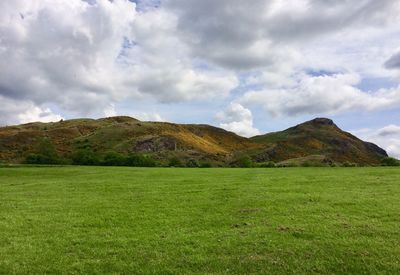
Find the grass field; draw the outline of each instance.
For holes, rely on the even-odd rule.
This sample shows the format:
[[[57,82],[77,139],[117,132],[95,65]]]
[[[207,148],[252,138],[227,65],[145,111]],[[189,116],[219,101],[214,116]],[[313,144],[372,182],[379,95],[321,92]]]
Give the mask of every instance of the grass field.
[[[0,168],[0,273],[10,274],[77,273],[203,274],[246,273],[341,273],[364,274],[373,273],[400,274],[400,168],[301,168],[279,169],[205,169],[86,167],[21,167],[17,168]]]

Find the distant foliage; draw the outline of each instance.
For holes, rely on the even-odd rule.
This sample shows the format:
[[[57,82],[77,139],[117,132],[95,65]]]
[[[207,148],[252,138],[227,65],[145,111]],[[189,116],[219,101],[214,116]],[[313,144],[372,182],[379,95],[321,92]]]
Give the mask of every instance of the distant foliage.
[[[195,167],[199,167],[200,165],[198,161],[193,159],[191,159],[186,162],[186,167],[195,168]]]
[[[276,163],[272,161],[268,161],[270,162],[266,162],[258,163],[256,167],[265,168],[274,168],[276,167]]]
[[[126,166],[146,167],[153,167],[157,166],[155,161],[151,157],[143,155],[137,154],[131,154],[127,157],[126,158]]]
[[[254,166],[254,164],[250,156],[246,155],[241,155],[237,157],[236,158],[232,163],[231,166],[236,167],[245,168],[249,168]]]
[[[91,150],[89,149],[80,149],[76,151],[71,155],[72,163],[76,165],[99,165],[101,164],[101,160],[100,156]]]
[[[357,167],[358,165],[356,163],[352,163],[347,161],[343,163],[342,162],[342,167]]]
[[[295,162],[288,162],[286,163],[280,163],[276,166],[279,167],[300,167],[300,164]]]
[[[110,166],[127,166],[127,157],[115,152],[110,152],[106,154],[101,162],[101,165]]]
[[[65,162],[59,156],[56,151],[54,146],[50,140],[48,139],[40,139],[36,147],[35,153],[32,153],[26,156],[25,161],[25,163],[30,164],[64,164]]]
[[[182,167],[183,165],[180,159],[176,157],[174,157],[170,159],[168,165],[170,167]]]
[[[390,157],[387,157],[382,159],[381,164],[383,166],[400,166],[400,161],[394,158]]]
[[[253,163],[252,159],[248,156],[245,156],[239,160],[239,167],[248,168],[253,167]]]
[[[79,165],[91,165],[114,166],[121,166],[144,167],[156,167],[156,162],[152,158],[144,155],[136,154],[131,154],[127,156],[116,152],[109,152],[104,155],[98,154],[89,149],[80,149],[72,154],[72,163]]]
[[[214,166],[209,162],[201,162],[199,167],[202,168],[210,168]]]

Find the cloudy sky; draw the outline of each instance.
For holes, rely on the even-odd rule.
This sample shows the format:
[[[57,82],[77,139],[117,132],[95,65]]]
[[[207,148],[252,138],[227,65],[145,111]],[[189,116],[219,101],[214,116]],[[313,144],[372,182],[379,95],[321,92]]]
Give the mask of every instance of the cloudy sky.
[[[219,126],[245,136],[280,130],[315,117],[330,117],[342,128],[383,147],[393,156],[400,157],[400,1],[386,0],[301,0],[292,1],[274,0],[135,0],[12,0],[0,2],[0,125],[6,125],[35,121],[50,121],[80,117],[100,117],[116,115],[129,115],[145,120],[161,120],[182,123],[206,123]]]

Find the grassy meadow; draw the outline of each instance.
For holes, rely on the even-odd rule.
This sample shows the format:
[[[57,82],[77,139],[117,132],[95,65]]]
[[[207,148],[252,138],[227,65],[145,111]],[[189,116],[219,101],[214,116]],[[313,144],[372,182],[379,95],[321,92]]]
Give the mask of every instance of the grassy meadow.
[[[274,169],[221,169],[98,167],[32,167],[0,168],[0,274],[119,273],[154,274],[247,274],[251,273],[272,274],[290,273],[299,274],[313,273],[362,274],[398,274],[400,270],[400,168],[300,168]]]

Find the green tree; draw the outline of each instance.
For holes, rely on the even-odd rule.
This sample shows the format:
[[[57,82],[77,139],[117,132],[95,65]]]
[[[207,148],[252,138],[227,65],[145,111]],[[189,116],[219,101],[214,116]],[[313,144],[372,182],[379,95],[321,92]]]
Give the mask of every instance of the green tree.
[[[267,161],[269,162],[264,162],[259,164],[258,167],[267,168],[272,168],[276,167],[276,166],[275,162],[271,161]]]
[[[186,162],[186,167],[199,167],[199,164],[197,160],[191,159]]]
[[[200,164],[200,168],[211,168],[212,166],[213,165],[209,162],[201,162]]]
[[[357,164],[356,163],[352,163],[347,161],[343,163],[342,166],[345,167],[357,167]]]
[[[101,164],[100,157],[96,153],[89,149],[80,149],[76,151],[71,155],[72,163],[76,165],[99,165]]]
[[[127,164],[127,157],[124,156],[116,152],[108,152],[104,157],[104,158],[101,163],[102,165],[111,166],[126,166]]]
[[[170,159],[169,162],[168,166],[171,167],[181,167],[183,166],[182,163],[180,159],[176,157],[174,157]]]
[[[251,158],[247,155],[243,155],[239,157],[238,157],[235,163],[237,167],[245,168],[249,168],[253,166],[253,163]]]
[[[36,146],[35,153],[30,154],[26,157],[25,162],[25,163],[32,164],[58,164],[62,163],[62,161],[58,155],[58,154],[53,144],[50,140],[46,138],[43,138],[39,140]]]
[[[126,164],[127,166],[140,167],[155,167],[156,165],[155,161],[151,157],[143,155],[137,154],[130,154],[126,159]]]
[[[394,158],[390,157],[386,157],[381,160],[381,165],[384,166],[400,166],[400,161]]]

